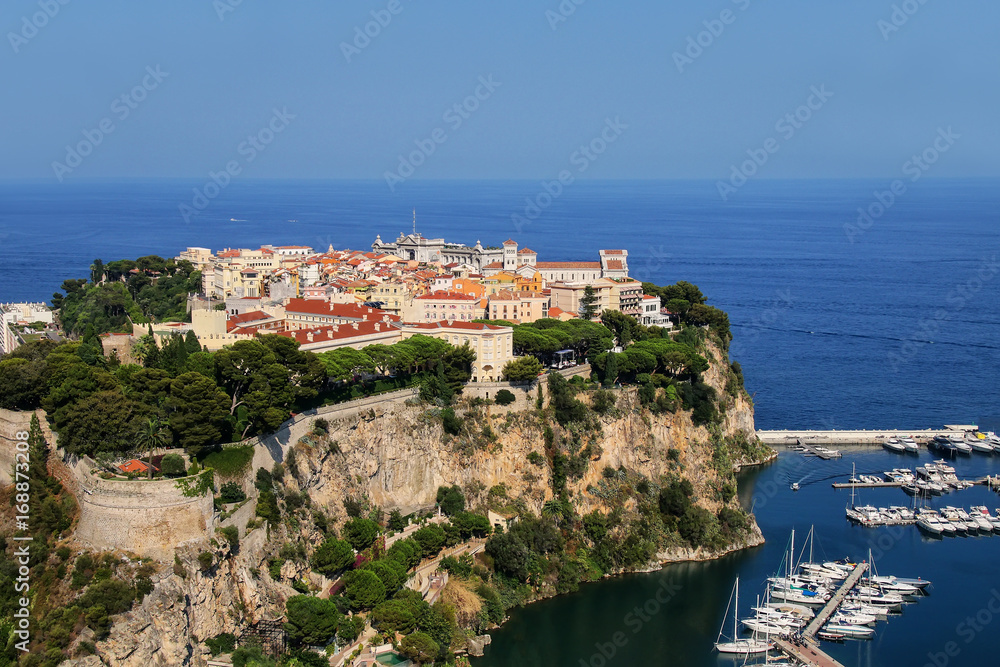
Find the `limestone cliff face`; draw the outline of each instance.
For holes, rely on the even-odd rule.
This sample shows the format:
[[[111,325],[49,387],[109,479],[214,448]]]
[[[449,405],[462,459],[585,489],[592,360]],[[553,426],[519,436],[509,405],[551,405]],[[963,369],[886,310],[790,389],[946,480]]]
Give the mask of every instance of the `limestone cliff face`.
[[[297,593],[289,587],[275,583],[267,576],[265,558],[267,539],[265,530],[259,528],[251,532],[242,540],[237,554],[230,554],[227,549],[215,549],[218,564],[208,573],[201,572],[196,558],[198,549],[178,551],[179,565],[164,567],[154,579],[154,590],[130,611],[116,618],[109,636],[96,644],[98,655],[78,664],[107,665],[111,667],[141,666],[146,667],[175,667],[179,665],[204,665],[206,656],[191,637],[209,638],[224,632],[238,633],[256,621],[282,617],[285,599]]]
[[[430,415],[426,407],[395,404],[373,414],[364,414],[332,423],[327,441],[336,443],[337,454],[325,446],[295,446],[300,485],[317,502],[343,516],[342,499],[364,496],[387,511],[398,507],[403,513],[434,506],[437,487],[456,484],[467,490],[480,490],[469,501],[473,507],[485,500],[486,489],[504,483],[510,498],[522,498],[536,514],[553,495],[549,483],[549,468],[529,462],[530,452],[543,452],[545,423],[531,409],[512,413],[499,406],[455,409],[470,422],[467,430],[480,434],[487,426],[496,436],[493,443],[472,445],[473,435],[445,436],[440,420]],[[600,434],[590,436],[593,454],[583,478],[568,481],[567,488],[578,511],[585,513],[602,506],[602,501],[586,489],[601,482],[603,468],[623,466],[656,481],[667,473],[679,473],[691,480],[701,504],[710,509],[719,509],[709,492],[718,477],[712,467],[712,435],[707,428],[694,426],[687,411],[656,416],[641,408],[634,387],[617,391],[617,411],[601,420]],[[725,395],[727,365],[714,363],[704,379],[729,403],[722,424],[721,437],[756,440],[752,406],[743,391],[735,397]],[[708,352],[717,359],[725,356],[714,347]],[[737,465],[759,462],[735,461]]]

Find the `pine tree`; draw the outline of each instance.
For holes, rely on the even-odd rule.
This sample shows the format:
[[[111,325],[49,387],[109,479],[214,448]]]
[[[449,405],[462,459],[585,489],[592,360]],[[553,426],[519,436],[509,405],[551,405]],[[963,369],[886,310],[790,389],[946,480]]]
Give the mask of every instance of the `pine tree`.
[[[598,309],[597,305],[599,298],[592,286],[589,285],[585,287],[584,295],[580,300],[580,318],[587,320],[591,320],[597,315]]]
[[[617,357],[616,353],[608,352],[605,370],[604,383],[605,386],[613,386],[617,379],[619,374],[619,372]]]

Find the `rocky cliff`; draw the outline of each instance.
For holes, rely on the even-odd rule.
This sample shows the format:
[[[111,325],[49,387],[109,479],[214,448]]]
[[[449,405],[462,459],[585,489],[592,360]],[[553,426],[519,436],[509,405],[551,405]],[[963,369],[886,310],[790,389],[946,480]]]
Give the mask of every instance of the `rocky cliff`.
[[[725,391],[732,374],[720,351],[710,346],[707,351],[714,361],[704,380],[716,390],[724,411],[719,423],[710,427],[693,425],[689,411],[655,414],[641,406],[635,388],[615,390],[615,405],[584,435],[551,423],[535,407],[518,411],[466,401],[454,409],[463,424],[460,435],[445,434],[439,412],[424,405],[392,403],[329,423],[327,434],[282,444],[279,455],[285,462],[287,489],[307,492],[313,508],[322,508],[336,523],[346,519],[343,500],[363,498],[385,510],[399,509],[405,514],[434,505],[437,488],[448,484],[462,487],[472,508],[484,509],[490,504],[490,488],[503,487],[506,499],[537,514],[553,496],[548,462],[532,453],[545,451],[546,426],[555,432],[548,437],[585,444],[586,469],[567,481],[566,490],[577,513],[608,509],[609,501],[599,491],[607,481],[606,468],[625,469],[653,481],[672,475],[690,480],[696,503],[713,512],[735,500],[731,491],[721,490],[732,477],[720,467],[716,451],[720,442],[744,442],[743,453],[724,461],[727,468],[760,462],[765,453],[756,446],[752,406],[744,391]],[[281,617],[284,601],[295,591],[269,579],[267,561],[290,534],[287,526],[251,529],[234,555],[215,546],[218,565],[210,572],[199,572],[196,547],[187,547],[174,565],[162,564],[152,594],[116,621],[108,638],[97,643],[98,655],[75,664],[98,665],[174,665],[203,664],[204,656],[193,637],[207,638],[223,632],[239,632],[253,622]],[[663,549],[655,557],[661,561],[713,558],[728,550],[709,552],[681,547]],[[755,523],[745,538],[730,548],[741,548],[763,541]],[[276,454],[273,446],[261,446],[253,465],[273,460]],[[305,521],[295,529],[317,543],[322,536]],[[579,398],[587,403],[592,400],[585,391]]]

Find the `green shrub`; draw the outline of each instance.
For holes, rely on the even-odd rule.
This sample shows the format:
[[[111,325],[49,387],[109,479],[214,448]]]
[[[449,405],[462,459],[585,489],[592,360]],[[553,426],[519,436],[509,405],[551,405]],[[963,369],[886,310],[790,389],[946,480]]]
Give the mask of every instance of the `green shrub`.
[[[517,397],[510,391],[506,389],[500,389],[495,396],[495,401],[497,405],[505,406],[514,403]]]
[[[442,425],[445,433],[452,435],[457,435],[461,434],[463,422],[456,414],[453,408],[448,407],[441,410]]]
[[[232,548],[237,548],[239,543],[239,532],[237,526],[230,525],[218,529],[218,532],[225,538]]]
[[[197,558],[200,568],[204,572],[209,571],[213,566],[215,557],[213,553],[208,551],[201,551]]]
[[[223,484],[220,488],[220,500],[224,503],[232,503],[241,502],[246,499],[246,495],[242,488],[237,482],[230,481]]]
[[[180,477],[186,475],[186,467],[183,458],[177,454],[166,454],[161,461],[161,470],[165,476],[172,477]]]
[[[542,466],[545,461],[544,457],[537,451],[533,451],[528,454],[527,459],[531,464],[538,466]]]
[[[230,653],[236,649],[236,637],[231,633],[221,633],[212,638],[206,639],[204,643],[208,646],[213,656],[225,653]]]
[[[449,516],[465,510],[465,498],[460,487],[456,486],[447,487],[442,485],[437,492],[436,501],[444,514]]]

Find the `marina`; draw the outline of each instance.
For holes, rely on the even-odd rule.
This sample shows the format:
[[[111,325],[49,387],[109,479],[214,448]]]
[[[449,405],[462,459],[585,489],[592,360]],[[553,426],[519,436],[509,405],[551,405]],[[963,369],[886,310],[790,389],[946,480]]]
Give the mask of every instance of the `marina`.
[[[942,429],[874,430],[758,430],[757,435],[766,445],[792,447],[798,445],[817,446],[876,445],[881,446],[887,441],[893,439],[911,438],[919,444],[927,445],[936,436],[946,437],[977,431],[979,426],[973,425],[945,425]]]

